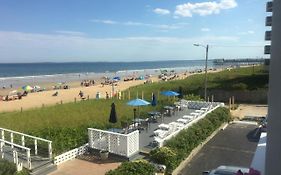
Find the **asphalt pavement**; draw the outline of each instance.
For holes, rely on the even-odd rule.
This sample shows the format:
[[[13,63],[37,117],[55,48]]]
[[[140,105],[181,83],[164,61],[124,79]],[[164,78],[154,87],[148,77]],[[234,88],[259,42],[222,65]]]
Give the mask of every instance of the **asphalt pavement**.
[[[228,165],[245,167],[249,167],[255,152],[257,144],[259,140],[259,136],[257,130],[256,131],[257,126],[244,124],[230,124],[226,129],[221,131],[208,142],[192,159],[185,167],[185,168],[180,171],[179,175],[202,175],[203,171],[214,169],[221,165]]]

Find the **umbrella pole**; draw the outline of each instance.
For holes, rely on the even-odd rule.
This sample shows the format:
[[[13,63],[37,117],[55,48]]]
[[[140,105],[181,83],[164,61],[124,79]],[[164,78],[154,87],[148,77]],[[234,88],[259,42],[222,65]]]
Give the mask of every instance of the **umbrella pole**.
[[[134,123],[134,127],[135,129],[135,125],[136,115],[136,108],[134,108],[133,112],[134,110],[134,122],[133,125]]]

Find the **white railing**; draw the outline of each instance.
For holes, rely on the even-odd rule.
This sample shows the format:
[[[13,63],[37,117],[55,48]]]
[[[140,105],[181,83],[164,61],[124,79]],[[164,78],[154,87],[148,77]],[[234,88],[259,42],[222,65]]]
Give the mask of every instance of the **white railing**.
[[[11,149],[12,159],[12,160],[16,165],[18,170],[22,169],[22,165],[24,164],[27,169],[31,170],[32,166],[31,165],[31,160],[30,151],[31,149],[14,143],[0,139],[0,150],[1,158],[4,159],[7,157],[7,159],[9,155],[5,154],[5,152],[9,152],[4,150],[8,148],[4,148],[5,145],[9,145]],[[19,162],[19,158],[17,149],[18,150],[24,150],[26,154],[26,162],[28,163]],[[23,159],[25,159],[24,157]]]
[[[92,128],[88,128],[89,143],[89,147],[92,148],[99,150],[105,150],[110,152],[111,153],[116,154],[122,156],[129,157],[135,154],[139,151],[139,131],[137,130],[131,133],[127,134],[123,134],[107,131]]]
[[[188,123],[184,125],[184,127],[179,128],[165,137],[163,138],[155,137],[155,141],[158,142],[159,146],[160,147],[164,146],[165,142],[178,134],[181,130],[186,129],[191,126],[195,123],[197,123],[200,119],[204,118],[207,114],[213,111],[219,107],[225,106],[224,105],[224,103],[216,103],[212,105],[217,105],[215,106],[210,107],[203,104],[202,106],[202,103],[208,103],[206,102],[200,102],[201,104],[196,104],[193,106],[201,106],[208,107],[208,111],[205,112],[200,114],[198,112],[198,116],[194,119]]]
[[[58,165],[67,161],[71,160],[75,158],[79,155],[81,155],[85,153],[88,149],[88,142],[87,144],[64,153],[60,155],[55,157],[54,160],[54,164]]]
[[[3,128],[0,128],[1,138],[2,140],[6,140],[7,142],[7,139],[5,139],[5,133],[10,134],[10,138],[9,142],[14,143],[14,137],[15,135],[19,135],[21,138],[21,146],[25,147],[25,138],[28,138],[33,139],[34,143],[34,154],[37,155],[38,153],[38,146],[37,142],[39,141],[46,142],[48,145],[48,154],[50,159],[52,159],[52,141],[48,140],[38,137],[33,136],[26,134],[11,130]],[[11,145],[12,149],[14,145],[12,143]]]
[[[196,101],[187,101],[188,105],[188,108],[191,109],[198,109],[196,110],[203,108],[207,108],[214,107],[218,105],[223,105],[223,103],[217,102],[212,102]]]

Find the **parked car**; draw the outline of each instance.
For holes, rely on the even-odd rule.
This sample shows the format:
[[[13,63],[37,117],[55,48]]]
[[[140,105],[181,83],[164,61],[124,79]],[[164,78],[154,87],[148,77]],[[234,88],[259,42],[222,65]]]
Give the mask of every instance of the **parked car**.
[[[225,166],[224,165],[217,167],[217,168],[210,171],[206,171],[201,174],[204,175],[235,175],[239,170],[243,173],[247,173],[249,172],[249,168],[240,167],[232,166]]]

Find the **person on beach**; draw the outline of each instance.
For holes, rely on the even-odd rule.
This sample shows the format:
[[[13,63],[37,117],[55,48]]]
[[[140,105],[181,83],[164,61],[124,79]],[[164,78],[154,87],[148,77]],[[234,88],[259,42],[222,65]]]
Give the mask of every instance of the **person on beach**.
[[[57,91],[51,96],[58,96],[58,91]]]
[[[82,91],[80,90],[79,94],[77,95],[81,97],[79,98],[83,98],[84,95]]]

